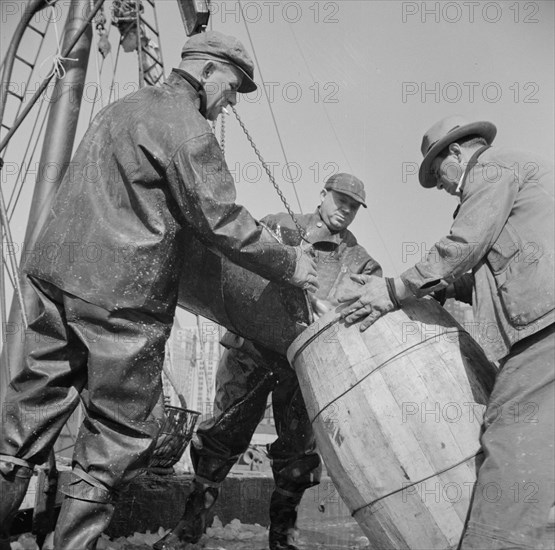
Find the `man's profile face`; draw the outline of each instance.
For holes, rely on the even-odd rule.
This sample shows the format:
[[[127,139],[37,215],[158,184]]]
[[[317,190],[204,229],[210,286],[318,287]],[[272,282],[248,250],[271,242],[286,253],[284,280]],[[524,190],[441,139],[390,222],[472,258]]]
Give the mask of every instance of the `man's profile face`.
[[[221,114],[222,109],[230,105],[235,105],[237,101],[237,90],[240,86],[244,75],[234,66],[221,63],[208,62],[203,72],[202,83],[206,92],[206,119],[214,121]]]
[[[455,154],[451,154],[441,157],[436,157],[432,163],[432,171],[435,176],[437,189],[443,189],[448,193],[455,196],[459,196],[461,192],[457,192],[458,185],[463,172],[463,168],[461,163]]]
[[[322,201],[320,207],[320,214],[324,222],[330,231],[336,232],[347,228],[353,222],[360,207],[360,203],[348,195],[332,190],[327,191],[324,189],[321,193]]]

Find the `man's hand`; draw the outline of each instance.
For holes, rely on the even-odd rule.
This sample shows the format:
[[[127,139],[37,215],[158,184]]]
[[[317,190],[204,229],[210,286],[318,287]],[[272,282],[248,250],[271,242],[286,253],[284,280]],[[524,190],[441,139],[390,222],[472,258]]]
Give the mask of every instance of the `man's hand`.
[[[314,293],[319,287],[317,279],[316,263],[311,253],[312,248],[301,245],[295,247],[297,260],[295,271],[292,278],[289,282],[293,285]]]
[[[353,302],[342,311],[341,316],[349,325],[361,319],[365,319],[360,323],[360,332],[364,331],[383,315],[397,308],[390,298],[385,278],[366,275],[351,275],[351,280],[362,285],[357,287],[344,290],[338,293],[337,298],[340,303]]]

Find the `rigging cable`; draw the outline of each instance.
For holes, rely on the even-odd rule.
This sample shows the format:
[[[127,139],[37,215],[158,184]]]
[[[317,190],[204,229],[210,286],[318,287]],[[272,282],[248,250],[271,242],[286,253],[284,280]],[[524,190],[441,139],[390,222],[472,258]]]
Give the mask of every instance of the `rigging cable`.
[[[21,193],[24,180],[18,187],[18,183],[28,152],[38,122],[40,118],[42,108],[46,102],[42,101],[40,105],[30,134],[31,137],[23,155],[21,163],[21,167],[18,171],[17,177],[15,182],[7,205],[8,215],[8,219],[10,222]],[[33,76],[35,68],[52,20],[49,16],[46,22],[46,26],[42,32],[42,36],[34,60],[30,63],[31,69],[28,76],[27,81],[23,87],[26,92],[30,87],[31,80]],[[43,130],[48,112],[47,108],[33,150],[30,156],[31,160],[33,158],[38,144],[38,140],[40,135]],[[21,98],[14,117],[16,120],[23,106],[23,101]],[[10,142],[8,142],[4,150],[4,156],[8,155]],[[29,169],[29,165],[24,177],[25,178]]]
[[[121,44],[121,40],[118,45],[118,49],[117,51],[115,63],[113,66],[112,80],[110,86],[109,96],[108,99],[108,103],[111,103],[112,100],[112,96],[114,89],[115,80],[119,57],[122,48]]]
[[[17,118],[8,132],[0,141],[0,153],[4,150],[7,144],[28,114],[35,103],[42,94],[50,82],[53,75],[45,78],[34,93],[30,100],[26,103],[25,107],[21,113]],[[61,55],[61,58],[65,58],[71,51],[96,14],[98,10],[102,5],[105,0],[97,0],[95,5],[92,11],[87,18],[87,19],[72,36],[66,49]],[[3,200],[3,196],[0,188],[0,204]],[[0,102],[0,112],[3,106]]]
[[[0,320],[2,323],[2,327],[6,327],[7,317],[5,298],[4,264],[9,265],[5,262],[4,255],[4,235],[3,226],[0,222],[0,241],[1,245],[0,254],[1,259],[0,270]],[[0,332],[0,352],[2,352],[4,347],[4,332],[3,328]],[[0,156],[0,176],[4,163]],[[9,367],[8,365],[8,374],[10,374]]]
[[[91,124],[94,114],[99,88],[101,85],[101,77],[103,70],[105,58],[104,54],[100,51],[100,41],[103,35],[104,23],[106,19],[103,12],[103,6],[98,13],[95,21],[97,33],[92,33],[93,48],[94,54],[97,82],[91,107],[91,111],[89,119],[89,125]],[[102,60],[99,66],[98,56],[102,54]],[[100,95],[101,107],[103,106],[102,92]],[[100,34],[100,39],[96,34]],[[92,6],[93,0],[90,0]]]
[[[23,155],[21,166],[19,171],[7,206],[9,211],[8,220],[11,222],[17,206],[31,166],[31,162],[35,155],[39,142],[43,133],[50,108],[50,103],[48,106],[44,114],[41,119],[41,111],[46,101],[41,101],[30,136],[27,146]],[[20,179],[26,159],[28,159],[27,166],[19,184]],[[33,140],[35,141],[30,156],[28,153],[30,147]],[[43,120],[37,133],[36,128],[39,120]],[[9,149],[6,146],[6,151]]]
[[[301,215],[303,212],[300,200],[297,191],[296,186],[291,174],[290,167],[276,119],[268,93],[264,84],[264,80],[261,68],[250,32],[247,22],[244,16],[242,7],[241,0],[237,0],[248,37],[258,69],[260,74],[260,78],[270,111],[273,122],[277,135],[281,150],[285,160],[288,177],[293,187],[294,192],[299,208]]]
[[[350,172],[352,173],[353,169],[346,152],[343,147],[325,104],[325,102],[321,102],[333,134],[346,161]],[[368,214],[375,231],[378,236],[395,272],[398,276],[398,273],[385,241],[382,236],[380,231],[371,214],[369,209]],[[301,48],[291,23],[289,23],[289,27],[300,55],[306,66],[308,72],[313,82],[316,82],[307,60],[302,49]]]

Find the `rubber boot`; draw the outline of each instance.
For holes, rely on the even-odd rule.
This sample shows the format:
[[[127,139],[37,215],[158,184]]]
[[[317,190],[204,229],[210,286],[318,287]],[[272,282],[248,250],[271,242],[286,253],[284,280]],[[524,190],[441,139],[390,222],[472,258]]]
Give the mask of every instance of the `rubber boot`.
[[[304,492],[296,493],[290,493],[286,495],[274,489],[270,503],[270,517],[269,546],[270,550],[299,550],[293,543],[296,531],[296,525],[298,508]]]
[[[7,462],[0,461],[0,550],[10,550],[10,530],[11,524],[25,496],[32,473],[32,469]]]
[[[54,549],[59,550],[95,550],[97,542],[100,536],[110,523],[115,507],[113,503],[95,502],[73,498],[66,495],[63,502],[56,526],[54,538]]]
[[[186,502],[184,514],[175,528],[161,539],[154,544],[154,550],[179,550],[185,542],[195,543],[199,541],[206,529],[210,512],[216,501],[219,493],[219,489],[194,481],[193,490],[189,495]]]

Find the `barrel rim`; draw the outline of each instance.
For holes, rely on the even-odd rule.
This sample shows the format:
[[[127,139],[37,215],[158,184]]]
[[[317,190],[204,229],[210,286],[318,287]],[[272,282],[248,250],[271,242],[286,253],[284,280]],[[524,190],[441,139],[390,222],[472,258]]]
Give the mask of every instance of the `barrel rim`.
[[[292,342],[287,350],[287,357],[290,364],[294,369],[294,364],[297,358],[306,348],[310,344],[320,335],[331,326],[341,321],[341,314],[334,310],[328,312],[318,319],[308,327]],[[310,327],[317,327],[316,332],[310,329]]]

